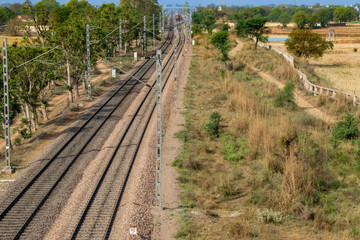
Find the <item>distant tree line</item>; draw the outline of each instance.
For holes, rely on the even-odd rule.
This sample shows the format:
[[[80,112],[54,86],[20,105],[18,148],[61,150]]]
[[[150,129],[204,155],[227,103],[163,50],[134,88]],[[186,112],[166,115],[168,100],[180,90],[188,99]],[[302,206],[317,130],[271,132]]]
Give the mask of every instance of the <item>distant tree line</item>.
[[[295,22],[299,28],[303,28],[326,27],[328,23],[332,21],[337,22],[348,22],[356,20],[359,18],[359,11],[353,7],[348,7],[331,5],[326,7],[319,4],[316,4],[308,7],[304,6],[286,5],[281,5],[274,7],[265,6],[259,7],[251,7],[247,8],[241,7],[224,7],[223,10],[228,14],[228,18],[235,21],[242,19],[252,18],[256,16],[261,17],[267,17],[268,22],[281,22],[284,26],[291,21]]]

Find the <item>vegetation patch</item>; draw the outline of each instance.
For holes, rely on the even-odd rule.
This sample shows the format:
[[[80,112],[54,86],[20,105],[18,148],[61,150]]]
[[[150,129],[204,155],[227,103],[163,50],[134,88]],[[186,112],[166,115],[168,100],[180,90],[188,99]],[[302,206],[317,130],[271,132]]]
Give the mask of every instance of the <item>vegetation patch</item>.
[[[295,107],[293,91],[296,79],[291,71],[278,64],[271,65],[270,72],[288,83],[286,88],[280,92],[270,84],[263,80],[246,66],[241,68],[226,68],[231,62],[234,66],[239,59],[231,59],[226,64],[217,60],[219,53],[210,45],[205,34],[194,38],[200,43],[193,48],[194,55],[184,101],[186,108],[186,124],[184,129],[176,135],[184,141],[184,148],[174,162],[180,174],[179,181],[182,187],[182,198],[184,206],[188,208],[187,221],[182,223],[179,239],[224,239],[224,232],[227,239],[272,239],[275,235],[282,240],[292,234],[307,232],[305,239],[313,239],[314,237],[352,239],[356,235],[360,225],[359,211],[360,141],[353,126],[359,126],[357,117],[347,118],[333,128]],[[258,68],[276,61],[284,61],[268,51],[261,49],[254,51],[247,43],[239,53],[242,62],[258,64]],[[351,132],[352,137],[338,138],[334,141],[333,131]]]

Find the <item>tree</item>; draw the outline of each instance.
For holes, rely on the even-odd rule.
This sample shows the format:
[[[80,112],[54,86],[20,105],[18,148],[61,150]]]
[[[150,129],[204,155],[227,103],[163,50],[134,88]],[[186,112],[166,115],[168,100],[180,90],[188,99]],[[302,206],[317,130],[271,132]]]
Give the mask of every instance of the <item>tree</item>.
[[[308,21],[309,28],[311,28],[311,29],[315,27],[316,27],[319,22],[319,18],[320,19],[318,14],[314,13],[310,16],[310,17]]]
[[[255,38],[255,49],[256,51],[257,47],[259,41],[264,42],[268,41],[267,40],[266,34],[270,34],[271,32],[270,28],[265,26],[267,19],[266,17],[255,17],[245,20],[239,20],[236,25],[237,34],[242,37],[246,37],[250,36],[251,38]]]
[[[40,1],[35,4],[34,3],[34,7],[36,10],[39,6],[40,7],[44,6],[47,10],[47,11],[51,11],[54,8],[59,6],[59,3],[55,0],[42,0]]]
[[[305,11],[301,10],[299,11],[298,11],[294,14],[293,18],[293,22],[298,26],[298,28],[302,29],[306,28],[305,27],[308,23],[309,16]]]
[[[339,22],[346,22],[350,21],[354,19],[354,15],[351,9],[347,7],[336,7],[333,14],[334,21]]]
[[[71,1],[67,4],[71,6],[60,7],[52,16],[56,19],[60,19],[64,21],[51,20],[52,25],[50,26],[50,30],[55,33],[49,37],[49,41],[56,46],[60,46],[61,50],[58,57],[62,63],[63,72],[66,77],[64,81],[69,95],[69,102],[73,102],[73,94],[75,89],[75,97],[79,97],[78,86],[79,80],[86,70],[86,23],[93,26],[97,25],[93,20],[97,18],[95,9],[91,6],[82,2]],[[92,65],[96,65],[96,58],[94,55],[95,45],[91,49],[91,61]],[[91,40],[95,40],[93,34]]]
[[[14,18],[16,15],[12,10],[6,7],[1,7],[0,10],[0,24],[6,24],[9,20]]]
[[[324,9],[320,9],[320,10],[317,14],[319,17],[319,22],[321,25],[321,27],[327,27],[328,22],[330,22],[331,18],[331,10],[328,8],[322,8]]]
[[[47,119],[46,107],[46,103],[43,99],[43,92],[49,81],[53,76],[54,67],[46,65],[39,61],[33,61],[20,67],[15,67],[34,58],[45,52],[48,49],[41,48],[41,43],[38,41],[31,42],[31,46],[26,46],[26,42],[24,41],[21,46],[14,45],[9,47],[9,67],[14,70],[11,71],[10,78],[15,83],[14,88],[27,120],[28,128],[30,132],[32,128],[36,129],[38,124],[38,109],[41,105],[42,114],[44,119]],[[42,59],[51,58],[50,54],[42,56]],[[34,44],[38,46],[33,47]]]
[[[219,49],[222,54],[222,56],[220,59],[221,61],[225,61],[229,60],[228,54],[231,48],[231,47],[229,43],[228,35],[229,35],[228,31],[219,31],[211,36],[210,41],[211,45],[212,44]]]
[[[279,20],[279,18],[281,15],[282,14],[280,8],[276,7],[272,8],[272,9],[269,15],[268,16],[268,20],[274,22],[280,21]]]
[[[211,34],[214,27],[214,25],[216,21],[216,17],[215,10],[211,8],[199,8],[198,10],[194,12],[192,16],[192,20],[193,24],[203,25],[207,31]]]
[[[306,59],[312,58],[312,57],[316,59],[323,56],[324,52],[328,49],[333,49],[333,45],[332,42],[326,41],[321,34],[314,33],[309,30],[304,30],[298,29],[300,30],[296,30],[289,34],[289,39],[286,40],[285,43],[287,50],[292,53],[298,57],[302,57]]]
[[[287,12],[285,12],[281,14],[279,18],[280,23],[282,23],[283,27],[286,27],[289,22],[291,21],[291,17],[289,16]]]
[[[5,29],[5,33],[12,36],[16,36],[20,34],[21,27],[22,25],[22,20],[16,17],[12,19],[8,22],[8,23]]]
[[[41,39],[42,40],[42,44],[45,45],[45,40],[47,35],[48,29],[48,25],[50,14],[50,10],[48,10],[48,6],[44,5],[44,3],[43,2],[39,2],[34,5],[28,0],[26,0],[23,5],[23,10],[30,18],[33,23],[38,35]],[[30,29],[27,29],[29,35],[31,35],[31,33]]]

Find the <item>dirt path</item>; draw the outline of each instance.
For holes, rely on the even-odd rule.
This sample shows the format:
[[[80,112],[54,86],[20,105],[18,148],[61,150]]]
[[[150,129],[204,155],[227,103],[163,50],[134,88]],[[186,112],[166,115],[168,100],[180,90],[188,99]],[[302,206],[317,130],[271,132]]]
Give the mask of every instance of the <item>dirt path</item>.
[[[313,116],[321,119],[325,122],[329,124],[333,124],[337,121],[334,117],[327,114],[315,107],[307,101],[301,96],[300,95],[301,92],[297,88],[295,94],[295,100],[298,107],[299,107],[308,113]],[[250,67],[256,72],[265,80],[271,84],[272,84],[276,85],[279,89],[283,89],[285,85],[266,72],[261,71],[257,69],[253,66]],[[235,41],[238,43],[236,47],[231,50],[229,54],[231,57],[235,57],[237,53],[241,50],[244,45],[242,41],[238,40]]]
[[[168,125],[163,140],[162,181],[162,206],[164,210],[159,211],[158,226],[159,226],[154,235],[154,239],[165,240],[176,239],[174,237],[178,230],[179,225],[178,221],[180,217],[181,205],[180,192],[181,190],[177,180],[178,175],[176,167],[170,166],[175,159],[182,147],[182,142],[178,139],[174,137],[174,134],[182,130],[185,123],[185,118],[182,113],[185,109],[184,108],[183,100],[185,92],[185,88],[190,67],[192,53],[191,49],[189,49],[183,59],[178,66],[178,81],[179,83],[177,93],[177,101],[171,111],[169,119],[167,123]]]

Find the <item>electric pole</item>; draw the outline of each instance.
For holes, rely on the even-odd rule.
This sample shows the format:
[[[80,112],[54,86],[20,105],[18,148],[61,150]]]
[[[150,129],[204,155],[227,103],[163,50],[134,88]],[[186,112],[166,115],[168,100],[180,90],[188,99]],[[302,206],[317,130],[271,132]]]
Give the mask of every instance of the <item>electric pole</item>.
[[[5,164],[6,164],[3,170],[4,172],[10,170],[11,170],[10,157],[10,149],[11,145],[10,134],[10,130],[9,109],[9,85],[8,66],[7,45],[7,38],[2,38],[2,44],[3,66],[3,77],[4,99],[4,110],[5,140]]]
[[[87,56],[87,75],[88,93],[88,99],[90,100],[92,99],[91,90],[91,75],[90,77],[91,72],[91,68],[90,53],[90,40],[89,25],[86,25],[86,38]]]
[[[155,202],[156,200],[155,206],[161,208],[161,173],[162,151],[162,147],[161,149],[162,143],[162,105],[161,107],[162,101],[162,95],[161,91],[162,83],[161,75],[162,73],[162,67],[161,58],[162,54],[161,50],[157,50],[156,53],[156,186],[155,193],[156,197]]]

